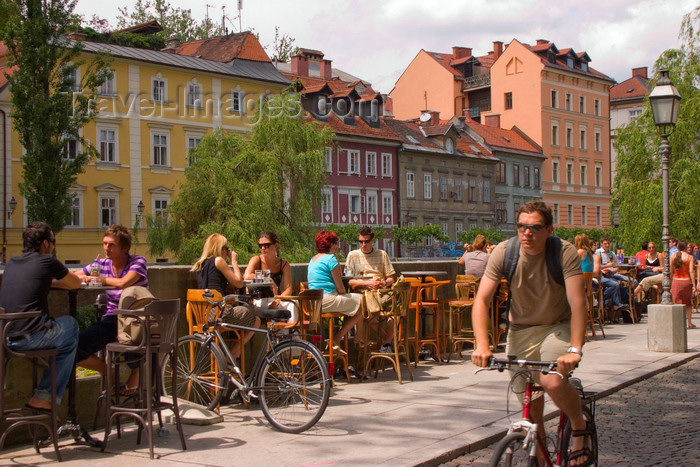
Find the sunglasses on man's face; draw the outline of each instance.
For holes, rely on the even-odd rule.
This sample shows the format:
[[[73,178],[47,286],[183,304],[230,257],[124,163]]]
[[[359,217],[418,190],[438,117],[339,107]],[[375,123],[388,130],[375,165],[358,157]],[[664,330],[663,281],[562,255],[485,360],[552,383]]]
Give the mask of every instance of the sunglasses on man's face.
[[[370,243],[373,241],[371,240],[359,240],[357,241],[361,244],[365,244]]]
[[[539,224],[530,224],[516,223],[517,227],[520,232],[523,233],[527,230],[529,229],[532,233],[535,233],[540,231],[546,227],[545,225]]]
[[[272,243],[258,243],[259,248],[268,248],[272,246],[274,244]]]

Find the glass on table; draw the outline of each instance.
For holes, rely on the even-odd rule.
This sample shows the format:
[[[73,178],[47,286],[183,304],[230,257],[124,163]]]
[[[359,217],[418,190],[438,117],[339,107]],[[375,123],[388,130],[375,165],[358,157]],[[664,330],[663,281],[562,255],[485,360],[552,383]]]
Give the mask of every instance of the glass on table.
[[[263,271],[258,269],[254,271],[254,282],[262,282],[263,276]]]
[[[268,269],[263,269],[262,272],[262,281],[265,282],[270,282],[271,275],[271,271]]]

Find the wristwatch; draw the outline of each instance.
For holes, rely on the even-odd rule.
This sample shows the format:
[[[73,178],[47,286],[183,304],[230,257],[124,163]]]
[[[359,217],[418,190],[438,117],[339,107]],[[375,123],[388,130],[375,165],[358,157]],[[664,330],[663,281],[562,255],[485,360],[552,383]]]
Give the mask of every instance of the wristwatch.
[[[575,353],[581,356],[582,358],[583,354],[582,350],[572,346],[571,346],[567,348],[567,353]]]

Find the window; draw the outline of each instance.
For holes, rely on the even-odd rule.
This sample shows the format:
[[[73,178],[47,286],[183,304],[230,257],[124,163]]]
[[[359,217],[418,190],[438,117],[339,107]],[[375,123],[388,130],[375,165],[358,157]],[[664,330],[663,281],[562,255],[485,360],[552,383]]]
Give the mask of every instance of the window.
[[[567,178],[567,184],[573,184],[573,163],[571,162],[567,162],[566,170]]]
[[[518,164],[514,164],[513,167],[513,186],[520,186],[520,165]]]
[[[556,108],[558,107],[557,102],[558,104],[558,91],[556,90],[552,90],[551,93],[551,106],[552,108]]]
[[[325,150],[325,156],[326,172],[328,173],[332,173],[332,158],[333,154],[332,149],[331,147],[326,147]]]
[[[439,178],[439,188],[440,200],[447,200],[447,177],[444,175],[440,175]]]
[[[455,145],[454,146],[454,141],[450,138],[446,138],[445,141],[445,150],[449,153],[454,153]]]
[[[523,169],[523,185],[526,187],[530,187],[531,183],[530,182],[530,166],[524,164]]]
[[[566,93],[565,96],[565,107],[567,111],[571,111],[572,109],[572,94],[570,93]]]
[[[559,146],[558,133],[558,124],[554,123],[552,125],[552,139],[551,144],[555,146]]]
[[[449,224],[447,222],[443,222],[442,224],[441,222],[441,234],[445,236],[448,236],[449,229],[448,228]]]
[[[540,182],[541,184],[540,177],[540,169],[539,167],[535,167],[533,170],[534,183],[534,187],[536,188],[540,188]]]
[[[377,164],[376,153],[372,152],[366,152],[366,176],[376,176]]]
[[[581,210],[581,225],[585,225],[587,224],[586,220],[587,216],[587,207],[584,205],[582,205]]]
[[[513,99],[512,92],[509,92],[505,93],[505,108],[506,110],[514,108],[513,107]]]
[[[168,135],[155,133],[153,135],[153,158],[152,162],[154,166],[168,166]]]
[[[495,204],[495,208],[496,218],[498,223],[504,223],[508,221],[507,218],[507,211],[506,202],[504,201],[496,201]]]
[[[586,165],[582,163],[580,167],[580,182],[581,186],[583,186],[587,185],[587,167]]]
[[[69,86],[72,91],[76,92],[80,90],[80,86],[79,67],[76,67],[70,71],[68,81],[69,79],[70,86]]]
[[[463,231],[463,223],[461,222],[455,222],[455,238],[457,238],[459,234],[459,233]]]
[[[98,87],[97,92],[98,94],[107,95],[115,95],[115,76],[113,70],[110,77],[106,78],[104,82]]]
[[[588,70],[588,64],[586,62],[582,62],[580,66],[581,66],[581,70],[584,72],[587,72]]]
[[[348,174],[360,174],[360,156],[359,151],[353,150],[347,150],[348,160]]]
[[[64,151],[64,159],[69,160],[75,160],[79,152],[79,144],[77,140],[72,138],[66,139]]]
[[[482,199],[484,203],[490,203],[490,181],[488,180],[484,180],[483,183],[483,197]]]
[[[332,213],[332,193],[331,189],[324,189],[323,192],[323,196],[322,200],[321,209],[322,213]]]
[[[360,195],[351,195],[350,198],[350,213],[353,214],[359,214],[361,211],[361,199]]]
[[[569,204],[567,207],[568,224],[571,225],[573,225],[573,205]]]
[[[594,102],[594,115],[596,116],[600,116],[601,109],[600,108],[600,99],[595,99]]]
[[[596,208],[596,225],[599,226],[602,224],[601,219],[601,208],[602,207],[598,206]]]
[[[406,196],[409,198],[414,198],[415,196],[415,174],[412,172],[407,172],[406,175]]]
[[[641,109],[635,109],[629,111],[630,121],[634,120],[634,119],[640,115],[641,115],[642,111]]]
[[[202,86],[195,81],[194,81],[187,84],[187,106],[195,108],[202,108]]]
[[[116,196],[108,195],[101,195],[99,198],[99,202],[100,210],[99,215],[100,223],[100,227],[107,227],[117,223],[116,206],[117,201]]]
[[[586,131],[585,129],[581,129],[580,132],[580,149],[585,150],[586,148]]]
[[[82,193],[72,193],[71,218],[69,222],[68,227],[81,227],[82,197]]]
[[[573,128],[568,126],[567,125],[566,132],[566,146],[569,148],[573,148]]]
[[[503,162],[498,162],[497,164],[496,181],[498,183],[506,183],[506,164]]]
[[[169,199],[161,199],[155,198],[153,201],[153,213],[154,217],[159,217],[166,221],[167,221],[167,211],[169,203]]]
[[[567,57],[567,67],[573,69],[574,67],[574,61],[572,57]]]
[[[231,91],[231,105],[230,110],[232,113],[236,113],[240,114],[241,112],[242,107],[241,103],[242,99],[242,92],[240,91]]]
[[[514,216],[516,221],[516,223],[518,218],[520,209],[520,203],[516,202],[515,201],[513,205],[514,207]]]
[[[581,113],[585,113],[585,96],[580,96],[579,99],[579,112]]]
[[[117,146],[116,130],[112,129],[98,129],[98,145],[100,154],[99,159],[102,162],[109,162],[113,163],[116,162],[117,153],[116,144]]]
[[[599,152],[602,151],[602,136],[600,130],[595,130],[595,151]]]
[[[389,217],[389,221],[386,223],[391,223],[391,219],[393,212],[393,202],[391,193],[382,193],[382,213],[384,217]]]
[[[555,203],[553,206],[553,223],[555,224],[559,224],[559,205]]]
[[[167,100],[167,93],[166,82],[164,79],[156,78],[152,78],[152,99],[154,103],[165,103]]]
[[[552,161],[553,183],[559,183],[559,162],[557,161]]]
[[[476,179],[472,177],[471,176],[469,180],[468,193],[468,201],[473,203],[477,201],[476,192]]]
[[[376,194],[367,194],[367,206],[366,210],[367,214],[370,214],[377,215],[377,198]]]
[[[432,236],[428,236],[425,240],[426,247],[427,246],[432,246],[433,242],[433,238]],[[428,226],[432,224],[430,222],[426,222],[425,221],[424,225]]]
[[[424,199],[431,199],[432,197],[432,175],[430,174],[424,174]]]
[[[597,187],[601,187],[602,185],[602,167],[600,166],[596,166],[595,171],[595,186]]]
[[[454,200],[457,201],[462,201],[462,178],[460,177],[455,177],[454,182]]]
[[[195,162],[195,157],[191,150],[195,149],[201,141],[202,136],[201,138],[200,134],[195,136],[187,136],[187,165],[188,167]]]
[[[389,153],[383,153],[382,156],[382,176],[385,177],[392,177],[392,155]]]

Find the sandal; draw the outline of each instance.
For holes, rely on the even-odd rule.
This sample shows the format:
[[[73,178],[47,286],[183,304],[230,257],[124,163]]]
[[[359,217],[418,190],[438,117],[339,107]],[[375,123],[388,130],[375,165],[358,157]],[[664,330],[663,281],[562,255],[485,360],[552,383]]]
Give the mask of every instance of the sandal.
[[[592,449],[593,445],[593,432],[587,424],[587,428],[583,430],[572,430],[571,435],[572,437],[584,437],[584,447],[578,450],[569,452],[568,455],[568,465],[571,465],[571,460],[579,460],[585,457],[585,461],[571,467],[584,467],[594,465],[596,460],[593,458],[594,453]]]
[[[120,396],[131,396],[135,394],[137,392],[138,388],[138,384],[132,387],[129,386],[125,384],[124,387],[120,386],[120,390],[119,392]]]

